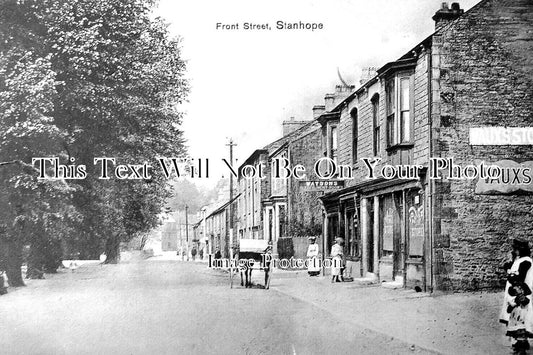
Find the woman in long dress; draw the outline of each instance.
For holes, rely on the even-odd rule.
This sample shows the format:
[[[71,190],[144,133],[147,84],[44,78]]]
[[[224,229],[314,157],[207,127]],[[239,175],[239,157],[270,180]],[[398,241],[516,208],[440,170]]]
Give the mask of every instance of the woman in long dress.
[[[343,269],[343,245],[344,241],[343,238],[336,238],[336,243],[332,247],[331,253],[332,259],[332,282],[341,282],[342,277],[341,272],[342,267]]]
[[[308,247],[307,255],[308,261],[308,274],[311,276],[318,276],[320,273],[320,269],[318,257],[319,253],[319,247],[317,243],[316,245],[316,237],[310,237],[308,238],[310,243]]]
[[[527,339],[533,337],[533,306],[531,300],[531,291],[517,295],[517,290],[524,289],[533,290],[533,261],[530,256],[529,242],[514,239],[513,244],[513,259],[512,264],[509,264],[507,272],[509,276],[506,285],[503,304],[499,321],[507,325],[506,335],[514,338],[517,342],[512,346],[517,350],[527,350],[530,346]]]

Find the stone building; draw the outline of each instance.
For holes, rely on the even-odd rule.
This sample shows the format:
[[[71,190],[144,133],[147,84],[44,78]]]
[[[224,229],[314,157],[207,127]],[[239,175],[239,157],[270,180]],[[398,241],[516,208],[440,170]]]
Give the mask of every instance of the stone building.
[[[161,246],[163,251],[178,251],[178,237],[179,225],[175,218],[176,213],[171,213],[165,220],[160,228],[161,232]]]
[[[533,166],[533,131],[533,107],[531,43],[533,2],[525,0],[483,0],[465,13],[456,2],[449,9],[446,4],[434,14],[435,32],[398,59],[379,68],[376,75],[317,119],[322,124],[327,156],[337,163],[336,174],[329,178],[344,179],[346,187],[321,197],[324,210],[324,247],[328,252],[335,236],[344,237],[350,265],[360,276],[374,278],[393,287],[417,287],[421,289],[464,290],[498,287],[503,279],[499,267],[508,254],[512,237],[533,239],[533,201],[531,179],[526,178],[528,166]],[[473,176],[483,163],[496,165],[514,176],[512,168],[522,172],[519,178],[481,179]],[[450,173],[438,167],[450,162],[445,158],[453,158],[456,166]],[[375,168],[376,176],[369,176],[370,169],[362,158]],[[411,166],[411,170],[397,168]]]
[[[222,257],[226,258],[230,258],[230,205],[233,205],[234,210],[236,206],[237,200],[240,196],[239,194],[230,201],[228,201],[216,207],[210,212],[205,212],[205,216],[202,220],[204,225],[206,235],[207,245],[212,247],[209,248],[214,255],[217,249],[221,251]]]
[[[262,202],[262,208],[264,219],[264,238],[276,242],[281,238],[293,238],[294,256],[298,258],[304,257],[308,242],[306,238],[312,235],[320,237],[321,221],[321,211],[318,197],[322,192],[308,187],[308,182],[314,182],[318,180],[313,173],[313,167],[315,163],[321,156],[322,137],[320,124],[315,120],[307,121],[305,125],[286,138],[283,143],[269,155],[268,162],[272,170],[268,178],[270,185],[270,194]],[[305,170],[299,178],[284,176],[288,172],[284,168],[292,169],[298,165],[302,166]],[[277,169],[280,175],[276,178]]]
[[[253,178],[239,177],[238,185],[241,196],[238,201],[237,225],[239,238],[266,239],[272,241],[276,252],[277,242],[280,238],[303,237],[294,244],[307,246],[307,239],[302,238],[314,230],[313,235],[321,226],[321,211],[318,197],[322,192],[307,188],[306,182],[317,180],[312,172],[314,162],[322,156],[322,141],[321,126],[315,119],[306,121],[296,121],[292,119],[283,123],[283,137],[256,151],[241,165],[240,170],[247,166],[257,167],[261,163],[263,173],[262,177]],[[286,164],[291,168],[299,164],[305,167],[305,175],[301,179],[287,178],[283,175]],[[276,164],[279,164],[280,178],[274,178]],[[323,112],[325,108],[314,108],[314,114]]]

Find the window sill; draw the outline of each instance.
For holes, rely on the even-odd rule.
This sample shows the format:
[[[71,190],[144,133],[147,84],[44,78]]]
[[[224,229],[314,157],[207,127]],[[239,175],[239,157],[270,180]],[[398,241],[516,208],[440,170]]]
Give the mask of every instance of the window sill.
[[[414,147],[414,143],[407,142],[405,143],[401,143],[390,146],[386,148],[386,151],[389,152],[404,149],[410,149]]]

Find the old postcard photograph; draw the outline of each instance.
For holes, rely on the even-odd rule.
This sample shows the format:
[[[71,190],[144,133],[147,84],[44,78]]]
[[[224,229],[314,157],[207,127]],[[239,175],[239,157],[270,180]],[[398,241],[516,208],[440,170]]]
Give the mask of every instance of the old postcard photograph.
[[[529,354],[533,333],[533,4],[532,0],[330,0],[198,0],[0,0],[0,354]]]

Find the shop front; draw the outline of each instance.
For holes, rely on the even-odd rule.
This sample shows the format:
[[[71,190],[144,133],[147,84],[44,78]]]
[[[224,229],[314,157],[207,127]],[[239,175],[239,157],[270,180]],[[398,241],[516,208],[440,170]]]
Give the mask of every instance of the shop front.
[[[351,276],[369,278],[388,285],[425,290],[427,286],[426,279],[426,263],[428,252],[427,221],[423,186],[417,181],[402,182],[394,181],[376,181],[355,186],[321,197],[325,213],[324,225],[325,241],[324,249],[329,253],[336,237],[342,237],[345,241],[345,252],[347,261],[356,264],[357,273]]]

